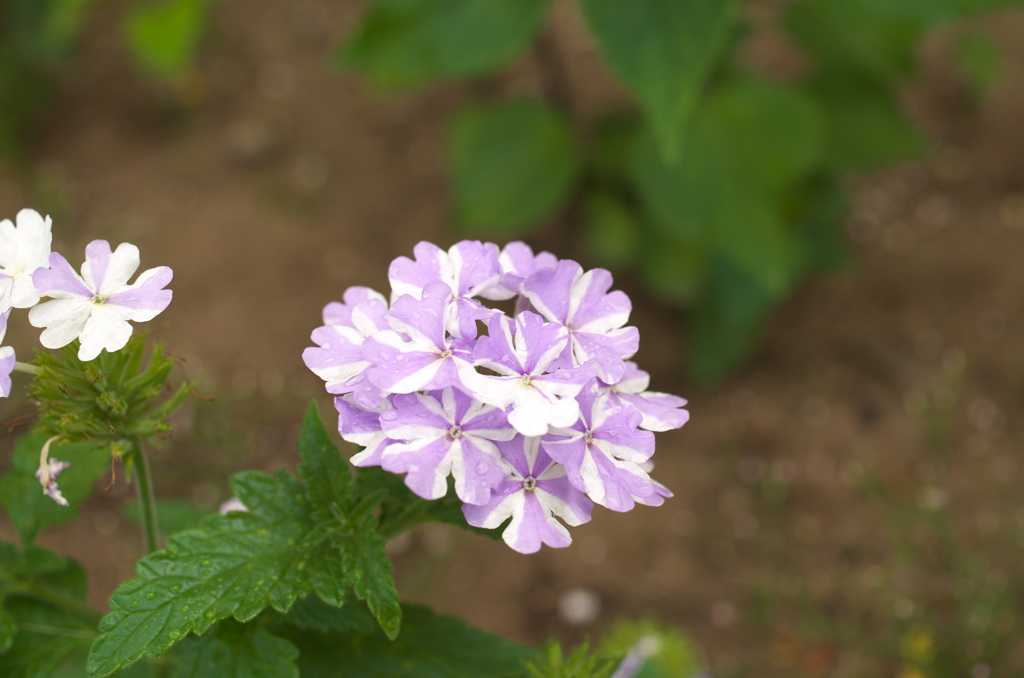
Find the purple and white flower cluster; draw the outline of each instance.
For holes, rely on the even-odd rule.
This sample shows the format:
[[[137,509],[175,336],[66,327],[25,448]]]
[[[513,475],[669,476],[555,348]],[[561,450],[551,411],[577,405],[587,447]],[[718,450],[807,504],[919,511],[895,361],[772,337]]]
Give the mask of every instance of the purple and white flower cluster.
[[[172,278],[172,270],[166,266],[150,269],[138,276],[134,283],[127,282],[140,266],[140,253],[135,245],[123,242],[113,252],[107,240],[95,240],[86,247],[86,258],[79,275],[62,255],[51,251],[51,220],[30,209],[23,209],[16,214],[15,224],[8,220],[0,221],[0,344],[4,339],[8,320],[13,309],[28,309],[28,320],[32,326],[43,329],[39,342],[46,348],[54,349],[64,347],[76,339],[80,339],[79,360],[92,361],[104,350],[113,352],[125,347],[133,331],[130,322],[149,321],[166,308],[173,294],[165,288]],[[67,504],[57,487],[56,478],[68,463],[47,459],[48,442],[42,455],[38,477],[45,493],[61,504]],[[11,374],[16,369],[32,372],[37,368],[17,363],[14,348],[0,345],[0,397],[10,396],[12,382]],[[43,296],[51,299],[41,303]]]
[[[612,276],[603,269],[584,271],[579,264],[513,242],[501,250],[491,243],[463,240],[446,251],[423,241],[414,248],[415,259],[397,257],[389,268],[390,299],[366,287],[349,287],[342,302],[329,303],[303,357],[306,365],[326,382],[327,391],[335,395],[341,437],[364,448],[350,460],[357,466],[380,466],[389,472],[404,473],[407,486],[422,498],[435,499],[446,495],[450,475],[469,524],[493,529],[512,518],[502,536],[514,550],[524,553],[537,552],[542,544],[565,548],[571,541],[567,527],[589,521],[594,502],[616,511],[628,511],[636,504],[659,505],[672,493],[649,477],[655,432],[678,428],[688,421],[684,398],[647,391],[649,376],[628,359],[638,350],[639,332],[627,324],[632,305],[624,292],[610,291]],[[512,315],[481,302],[508,302]]]

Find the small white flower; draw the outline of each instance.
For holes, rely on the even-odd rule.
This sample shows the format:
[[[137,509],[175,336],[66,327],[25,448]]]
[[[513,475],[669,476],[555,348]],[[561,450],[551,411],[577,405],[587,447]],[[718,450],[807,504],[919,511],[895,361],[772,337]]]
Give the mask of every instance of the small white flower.
[[[36,271],[33,280],[40,293],[54,298],[30,309],[29,320],[33,326],[45,328],[39,340],[46,348],[61,348],[77,338],[81,340],[78,358],[86,362],[96,358],[103,349],[113,352],[123,348],[133,332],[129,321],[146,322],[159,314],[171,301],[172,291],[164,289],[174,275],[169,267],[157,267],[143,272],[134,283],[128,285],[128,280],[140,266],[140,253],[135,245],[123,242],[112,253],[108,241],[96,240],[88,244],[81,277],[73,270],[64,257],[57,253],[49,255],[50,268]]]
[[[0,314],[12,308],[30,308],[40,301],[40,295],[33,283],[33,274],[38,268],[47,268],[51,245],[51,221],[49,217],[43,218],[36,210],[22,209],[16,216],[17,226],[8,219],[0,221]]]

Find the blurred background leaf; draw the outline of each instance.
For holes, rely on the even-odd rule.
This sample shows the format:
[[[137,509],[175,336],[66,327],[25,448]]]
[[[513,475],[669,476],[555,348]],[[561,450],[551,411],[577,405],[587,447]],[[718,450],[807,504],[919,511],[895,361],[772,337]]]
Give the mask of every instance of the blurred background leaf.
[[[374,0],[351,37],[338,53],[338,61],[341,65],[358,69],[378,85],[387,88],[411,87],[438,80],[481,75],[506,65],[527,47],[538,31],[548,9],[549,0],[492,0],[486,3],[475,0]]]
[[[181,75],[191,66],[209,21],[208,15],[214,0],[157,0],[152,2],[137,2],[125,15],[123,29],[126,42],[134,58],[141,66],[160,77],[171,78]]]
[[[525,100],[466,109],[454,120],[448,141],[454,208],[458,223],[463,227],[489,233],[510,235],[520,233],[549,217],[565,202],[577,173],[579,161],[572,130],[560,113],[538,102]]]

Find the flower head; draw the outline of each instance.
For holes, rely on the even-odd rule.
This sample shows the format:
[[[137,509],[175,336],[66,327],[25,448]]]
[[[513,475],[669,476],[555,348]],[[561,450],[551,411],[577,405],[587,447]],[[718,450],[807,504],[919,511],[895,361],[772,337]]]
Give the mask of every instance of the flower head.
[[[639,333],[627,324],[631,307],[625,293],[611,290],[612,276],[605,270],[584,271],[577,263],[534,251],[522,243],[511,243],[501,251],[493,244],[467,240],[445,250],[426,242],[415,246],[415,260],[399,256],[389,267],[390,297],[362,288],[349,288],[342,302],[324,308],[324,325],[314,331],[303,358],[334,395],[342,438],[365,448],[350,459],[357,466],[379,465],[389,472],[405,474],[407,487],[426,500],[444,496],[451,478],[469,524],[492,529],[511,519],[502,536],[514,550],[533,553],[543,545],[562,548],[571,542],[567,528],[588,521],[594,502],[622,512],[637,504],[660,505],[672,492],[649,477],[655,432],[680,427],[688,418],[683,398],[646,390],[649,378],[628,360],[638,349]],[[484,304],[481,300],[514,300],[512,316]]]
[[[60,348],[80,338],[79,360],[87,361],[96,358],[102,350],[117,351],[124,347],[133,332],[129,321],[144,322],[152,319],[168,306],[173,293],[165,288],[172,278],[172,270],[164,266],[146,270],[132,284],[127,282],[141,264],[138,247],[124,242],[112,252],[108,241],[96,240],[88,245],[81,275],[75,272],[64,257],[55,252],[49,256],[50,269],[37,270],[32,277],[38,292],[53,299],[32,308],[28,314],[32,326],[45,328],[40,337],[41,343],[48,348]]]

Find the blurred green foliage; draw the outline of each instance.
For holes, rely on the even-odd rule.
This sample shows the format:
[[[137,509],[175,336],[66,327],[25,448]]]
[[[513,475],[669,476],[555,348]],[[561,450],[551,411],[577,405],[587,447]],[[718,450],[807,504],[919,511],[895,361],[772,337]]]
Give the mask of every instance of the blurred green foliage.
[[[22,157],[34,124],[55,95],[55,79],[63,65],[74,52],[79,35],[87,23],[89,11],[100,4],[100,0],[0,0],[0,157],[18,159]],[[151,77],[170,82],[188,72],[196,56],[200,42],[207,29],[214,0],[136,0],[127,9],[122,19],[126,50],[138,66]]]
[[[929,144],[899,104],[901,89],[916,75],[919,42],[938,27],[985,12],[1024,4],[1021,0],[799,0],[782,6],[780,21],[790,42],[807,58],[804,76],[784,82],[751,73],[737,55],[757,27],[745,19],[742,3],[719,0],[579,0],[579,11],[610,71],[635,98],[638,111],[589,114],[565,109],[573,100],[573,83],[549,36],[532,57],[545,71],[545,101],[479,105],[455,116],[449,146],[454,212],[458,226],[484,236],[517,237],[560,213],[579,217],[582,238],[599,265],[635,271],[656,296],[685,310],[688,355],[692,376],[713,383],[750,357],[773,310],[811,273],[833,269],[848,262],[842,227],[847,205],[839,185],[848,173],[867,171],[923,153]],[[540,31],[547,2],[450,2],[439,0],[374,0],[341,52],[343,64],[358,69],[384,88],[420,86],[430,81],[492,74],[524,52]],[[951,57],[976,97],[990,89],[998,70],[998,55],[990,42],[964,39]]]

